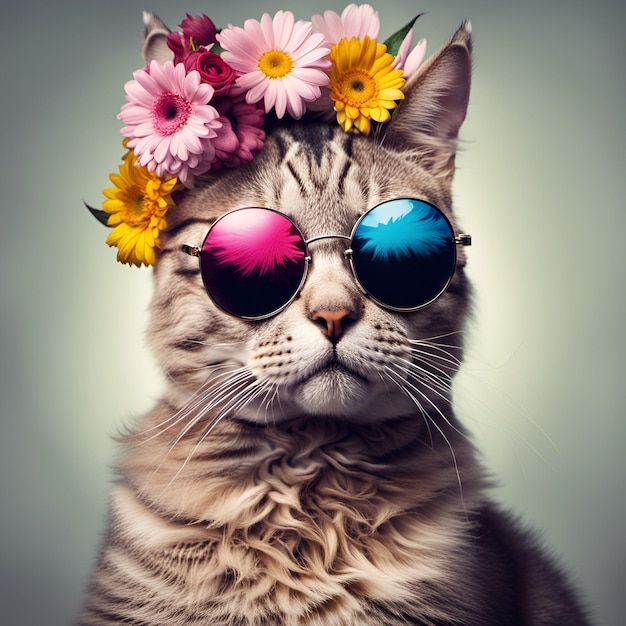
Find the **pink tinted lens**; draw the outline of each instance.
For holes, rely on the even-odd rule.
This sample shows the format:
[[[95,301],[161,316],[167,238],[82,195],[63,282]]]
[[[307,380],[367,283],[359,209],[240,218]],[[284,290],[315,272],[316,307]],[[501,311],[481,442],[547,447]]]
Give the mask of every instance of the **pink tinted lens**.
[[[201,256],[201,274],[208,294],[220,308],[236,316],[247,318],[258,318],[267,316],[278,311],[290,301],[298,291],[305,272],[305,243],[299,231],[289,218],[275,211],[261,208],[247,208],[229,212],[216,221],[205,238]]]

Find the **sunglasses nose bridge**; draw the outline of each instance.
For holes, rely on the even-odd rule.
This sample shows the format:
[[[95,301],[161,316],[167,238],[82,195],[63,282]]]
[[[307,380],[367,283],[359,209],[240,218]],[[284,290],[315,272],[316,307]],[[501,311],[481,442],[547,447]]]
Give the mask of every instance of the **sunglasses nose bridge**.
[[[307,274],[310,265],[313,261],[313,256],[311,252],[310,245],[323,240],[343,240],[347,246],[343,251],[342,255],[346,260],[350,260],[352,253],[351,245],[352,241],[351,237],[346,235],[332,234],[327,235],[320,235],[304,240],[306,252],[306,258]]]
[[[346,235],[334,234],[330,234],[328,235],[321,235],[310,238],[305,240],[305,244],[308,248],[310,244],[323,240],[328,239],[338,239],[346,241],[350,243],[352,238]]]
[[[347,327],[358,320],[361,314],[363,295],[362,291],[354,280],[353,272],[345,263],[345,254],[337,250],[336,245],[326,245],[312,252],[312,260],[308,268],[307,278],[303,283],[300,294],[305,315],[314,323],[331,342],[336,343],[344,333]],[[345,236],[317,237],[316,241],[322,239],[341,239],[349,243],[349,238]]]

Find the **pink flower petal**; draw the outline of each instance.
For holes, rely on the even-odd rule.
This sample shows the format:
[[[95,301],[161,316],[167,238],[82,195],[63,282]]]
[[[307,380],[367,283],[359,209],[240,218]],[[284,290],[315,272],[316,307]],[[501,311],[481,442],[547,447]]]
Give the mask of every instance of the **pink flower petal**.
[[[298,75],[293,74],[284,78],[285,81],[284,90],[288,92],[288,95],[294,94],[305,100],[316,99],[320,94],[320,87],[312,82],[300,79]]]
[[[170,155],[170,151],[171,137],[169,136],[162,139],[156,147],[154,151],[153,156],[154,160],[158,163],[162,162]]]
[[[412,42],[413,29],[411,28],[403,40],[399,47],[398,51],[392,64],[392,68],[398,68],[403,69],[405,61],[410,51]]]
[[[125,86],[125,90],[127,95],[127,101],[138,104],[145,107],[151,107],[155,99],[154,95],[145,89],[140,82],[135,80],[127,82]]]
[[[320,57],[326,56],[329,52],[331,47],[326,41],[321,33],[314,33],[310,32],[306,39],[295,49],[291,53],[296,59],[302,54],[306,54],[312,51],[317,51],[320,53]]]
[[[164,92],[170,91],[180,83],[176,69],[177,65],[172,65],[171,69],[169,66],[167,74],[164,66],[154,59],[150,64],[149,69],[150,67],[149,75],[152,80],[152,83],[150,87],[157,96]]]
[[[133,133],[135,137],[142,137],[151,136],[155,134],[155,130],[152,121],[146,121],[134,127],[134,131]]]
[[[196,133],[188,125],[180,131],[177,135],[185,146],[186,150],[193,154],[200,154],[203,149],[203,143]],[[185,158],[189,159],[189,155]]]
[[[192,70],[188,73],[185,73],[184,64],[178,64],[176,68],[182,68],[183,75],[180,82],[180,94],[187,100],[192,101],[196,99],[196,95],[199,91],[201,81],[199,72],[196,70]],[[181,73],[178,69],[176,73]]]
[[[160,94],[160,90],[155,83],[154,78],[151,77],[150,73],[149,73],[142,69],[143,70],[138,70],[133,73],[133,76],[136,82],[150,95],[155,99]]]
[[[214,143],[215,149],[221,151],[224,153],[231,153],[236,151],[239,146],[239,141],[235,132],[234,131],[230,122],[226,117],[219,118],[223,124],[221,132],[218,135]]]
[[[275,49],[276,46],[273,21],[271,17],[268,13],[264,13],[261,18],[260,23],[260,39],[257,41],[263,41],[266,46],[270,49]],[[275,18],[278,21],[282,16],[282,11],[277,11]],[[253,35],[257,27],[250,29],[250,34]]]
[[[129,141],[129,145],[133,143],[132,147],[136,146],[138,150],[148,158],[161,141],[161,138],[155,135],[151,135],[142,138],[138,138],[135,142],[130,142]],[[143,162],[142,165],[146,165]]]
[[[296,57],[299,50],[303,50],[307,51],[314,48],[323,48],[326,44],[325,39],[321,33],[314,32],[313,25],[311,21],[298,21],[294,28],[294,37],[290,46],[290,50]],[[293,44],[297,41],[297,45]]]
[[[237,84],[249,93],[254,91],[254,96],[250,95],[247,99],[248,102],[255,102],[261,99],[266,83],[266,76],[259,70],[251,72],[242,76],[237,79]],[[261,91],[260,97],[256,97],[256,90],[260,89]]]
[[[378,37],[380,26],[380,22],[378,14],[370,5],[359,5],[351,4],[346,7],[342,13],[341,19],[346,33],[350,33],[350,36],[355,36],[359,39],[369,36],[372,40]]]
[[[189,156],[188,152],[187,147],[182,139],[181,133],[177,133],[172,135],[170,145],[170,154],[182,161],[188,160]]]
[[[313,23],[316,27],[324,36],[327,41],[333,44],[338,42],[342,38],[344,37],[343,31],[343,27],[340,16],[335,12],[330,10],[326,10],[323,15],[315,15],[311,18]]]
[[[299,119],[303,116],[306,111],[306,107],[303,99],[300,94],[297,94],[288,90],[281,91],[287,95],[287,109],[292,117],[295,119]]]
[[[297,47],[306,36],[303,37],[297,33],[298,29],[294,29],[295,20],[292,11],[278,11],[272,23],[273,41],[273,45],[276,49],[288,51],[290,47]],[[303,22],[297,22],[300,24]]]
[[[325,56],[331,51],[327,48],[322,48],[321,51],[315,50],[297,57],[294,56],[294,59],[296,67],[301,68],[309,66],[317,68],[320,70],[325,70],[331,68],[332,62]],[[324,71],[319,73],[325,73]]]
[[[271,28],[267,34],[263,26],[263,17],[268,14],[264,14],[261,22],[253,19],[249,19],[244,22],[244,31],[240,36],[237,48],[238,50],[240,45],[242,49],[248,48],[250,54],[257,58],[268,46],[273,49],[273,34]]]
[[[336,12],[328,10],[322,15],[316,15],[312,17],[312,22],[323,35],[328,43],[335,44],[341,39],[355,37],[362,40],[366,35],[373,39],[377,39],[380,28],[380,22],[378,14],[371,6],[350,4],[345,8],[340,17]]]
[[[121,121],[127,124],[133,125],[134,124],[138,124],[144,121],[145,117],[145,107],[140,107],[133,104],[126,104],[122,106],[122,107],[117,117]]]
[[[218,117],[217,112],[213,106],[209,105],[196,105],[194,108],[194,112],[192,118],[192,120],[196,119],[200,122],[204,124],[210,123]]]
[[[276,105],[277,95],[277,89],[278,83],[277,81],[269,80],[264,84],[265,92],[263,96],[265,107],[266,114]],[[285,110],[283,107],[282,111],[276,110],[276,114],[279,119],[283,117]],[[285,101],[285,108],[286,106],[286,99]]]
[[[412,75],[416,71],[423,61],[427,46],[427,40],[422,38],[408,56],[404,64],[404,76],[407,77]]]

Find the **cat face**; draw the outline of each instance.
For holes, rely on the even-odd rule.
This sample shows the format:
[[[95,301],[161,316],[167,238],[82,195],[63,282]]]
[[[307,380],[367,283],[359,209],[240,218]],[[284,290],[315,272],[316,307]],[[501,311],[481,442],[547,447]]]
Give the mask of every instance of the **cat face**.
[[[465,255],[460,248],[454,277],[446,292],[430,305],[413,312],[397,312],[380,306],[359,288],[344,253],[348,243],[342,238],[325,238],[310,243],[308,250],[311,260],[306,279],[296,298],[278,314],[261,320],[242,320],[218,309],[204,290],[197,258],[183,254],[183,245],[200,246],[212,222],[229,210],[246,207],[268,207],[291,217],[306,240],[329,235],[349,236],[358,218],[381,202],[406,197],[418,198],[438,206],[454,225],[450,194],[457,134],[465,114],[469,89],[469,27],[463,26],[405,87],[406,97],[379,138],[347,134],[335,125],[300,123],[270,131],[264,149],[249,165],[202,180],[168,216],[168,230],[163,233],[155,270],[154,304],[150,332],[152,346],[172,385],[171,394],[183,405],[196,393],[208,409],[254,422],[280,422],[304,415],[338,418],[365,423],[437,407],[448,396],[450,379],[460,357],[460,336],[467,305],[467,288],[463,270]]]

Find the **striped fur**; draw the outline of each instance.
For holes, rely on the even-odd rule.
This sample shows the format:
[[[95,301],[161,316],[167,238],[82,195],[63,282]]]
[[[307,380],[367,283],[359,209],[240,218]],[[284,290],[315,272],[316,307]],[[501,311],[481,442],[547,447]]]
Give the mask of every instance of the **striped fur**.
[[[469,86],[469,26],[463,26],[412,82],[385,135],[373,139],[347,135],[329,125],[295,124],[271,131],[263,152],[248,166],[207,179],[172,212],[154,272],[155,288],[149,330],[152,347],[169,383],[160,401],[123,439],[124,450],[112,495],[109,527],[80,621],[83,626],[112,624],[245,626],[462,625],[582,624],[586,623],[560,575],[526,535],[486,500],[484,476],[468,439],[451,408],[450,385],[461,358],[463,325],[469,301],[462,254],[450,289],[431,306],[407,315],[384,310],[362,296],[334,239],[313,243],[311,271],[299,297],[285,311],[265,321],[236,320],[217,310],[203,291],[197,260],[180,252],[183,244],[199,245],[211,221],[228,209],[245,206],[269,206],[293,217],[307,238],[322,234],[348,234],[360,214],[384,200],[405,196],[420,197],[440,207],[452,219],[450,192],[457,132],[464,116]],[[350,310],[342,336],[335,346],[321,331],[311,313],[320,310]]]

